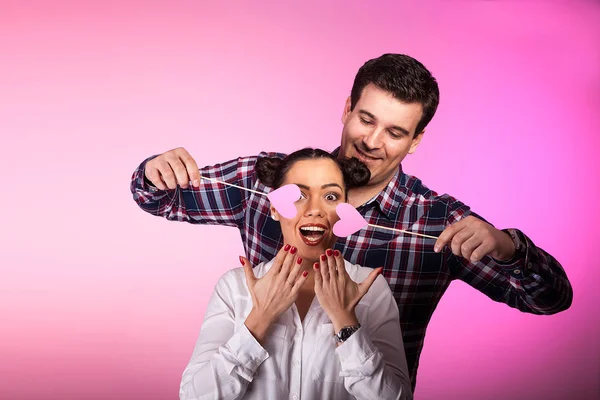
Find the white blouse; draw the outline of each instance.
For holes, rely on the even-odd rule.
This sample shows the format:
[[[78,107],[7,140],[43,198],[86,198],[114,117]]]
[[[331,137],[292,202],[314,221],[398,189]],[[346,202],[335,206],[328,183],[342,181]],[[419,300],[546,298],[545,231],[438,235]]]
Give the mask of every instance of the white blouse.
[[[243,268],[237,268],[226,273],[220,278],[207,308],[204,320],[192,357],[183,374],[180,389],[180,399],[312,399],[413,399],[399,322],[398,309],[387,282],[380,275],[356,308],[356,315],[362,327],[340,346],[336,348],[333,325],[315,296],[305,318],[301,322],[296,306],[292,305],[270,328],[262,347],[243,324],[253,305],[245,279]],[[353,281],[362,282],[372,270],[345,262],[345,268]],[[260,278],[268,271],[273,261],[254,267],[255,275]]]

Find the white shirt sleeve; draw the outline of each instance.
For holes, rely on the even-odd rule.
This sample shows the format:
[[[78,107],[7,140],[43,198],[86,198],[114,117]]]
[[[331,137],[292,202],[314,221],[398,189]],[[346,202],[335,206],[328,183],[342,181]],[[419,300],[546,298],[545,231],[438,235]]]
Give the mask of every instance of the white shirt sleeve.
[[[378,293],[370,305],[368,319],[365,324],[361,321],[362,327],[357,331],[345,342],[335,349],[341,364],[340,376],[344,376],[344,384],[347,391],[358,399],[394,399],[409,400],[413,398],[400,326],[398,309],[390,289],[383,277],[379,276],[370,289],[369,293]]]
[[[269,355],[248,330],[245,325],[235,326],[232,291],[226,281],[226,275],[220,279],[209,302],[202,327],[190,361],[183,373],[180,389],[180,399],[238,399],[243,396],[257,369]]]

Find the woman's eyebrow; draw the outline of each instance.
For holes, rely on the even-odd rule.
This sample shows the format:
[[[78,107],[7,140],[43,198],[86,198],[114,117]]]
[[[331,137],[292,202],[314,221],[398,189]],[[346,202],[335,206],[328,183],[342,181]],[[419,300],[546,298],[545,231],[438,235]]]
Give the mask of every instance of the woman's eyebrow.
[[[329,187],[338,187],[339,189],[343,189],[342,188],[339,184],[335,183],[329,183],[321,186],[322,189]],[[297,183],[295,183],[295,185],[302,189],[309,190],[310,190],[310,187],[306,185]]]

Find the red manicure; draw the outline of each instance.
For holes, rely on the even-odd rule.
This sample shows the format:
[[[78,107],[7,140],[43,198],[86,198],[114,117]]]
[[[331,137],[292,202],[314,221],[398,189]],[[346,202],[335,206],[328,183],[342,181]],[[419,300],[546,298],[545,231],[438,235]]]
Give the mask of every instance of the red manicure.
[[[333,254],[334,254],[335,257],[339,257],[340,256],[340,252],[337,250],[335,250]]]
[[[245,263],[242,256],[239,256],[239,260],[242,265],[245,265]]]
[[[291,247],[290,253],[293,254],[295,254],[297,250],[297,248],[295,247]]]
[[[304,271],[302,275],[304,276],[302,277],[307,277],[308,273],[308,271]]]
[[[300,257],[298,257],[296,261],[298,263],[296,264],[301,264],[302,262],[302,258]]]
[[[314,268],[317,269],[319,269],[319,263],[317,262],[314,263]]]
[[[291,246],[288,244],[286,244],[284,248],[284,251],[289,251],[289,250]]]
[[[327,249],[326,252],[327,256],[332,256],[333,254],[333,253],[331,249]]]
[[[326,261],[326,257],[323,253],[320,257],[321,259],[321,261]]]

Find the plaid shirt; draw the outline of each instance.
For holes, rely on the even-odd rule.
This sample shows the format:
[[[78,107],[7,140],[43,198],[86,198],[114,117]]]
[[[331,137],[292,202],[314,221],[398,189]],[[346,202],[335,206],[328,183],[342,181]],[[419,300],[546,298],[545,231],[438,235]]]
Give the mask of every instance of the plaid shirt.
[[[502,263],[486,256],[477,264],[454,255],[448,247],[438,254],[433,251],[435,240],[368,227],[345,238],[339,238],[335,246],[349,262],[373,268],[384,266],[383,274],[390,286],[399,308],[403,338],[409,371],[414,389],[419,359],[428,322],[443,294],[454,279],[462,280],[494,300],[532,314],[551,314],[567,309],[572,302],[572,288],[562,267],[553,257],[538,247],[519,230],[511,230],[524,247],[511,261]],[[279,223],[271,219],[268,199],[264,196],[202,179],[199,188],[160,191],[148,185],[144,178],[144,167],[149,158],[143,162],[133,174],[131,188],[134,199],[143,210],[168,219],[198,224],[234,226],[239,229],[246,251],[246,255],[253,265],[273,259],[284,242]],[[384,191],[357,209],[369,223],[436,236],[440,235],[445,227],[469,215],[477,216],[467,206],[448,195],[439,195],[424,186],[420,180],[402,172],[401,166]],[[201,175],[267,193],[271,190],[256,179],[254,167],[257,157],[272,156],[284,157],[283,154],[262,152],[259,156],[244,157],[201,169]]]

